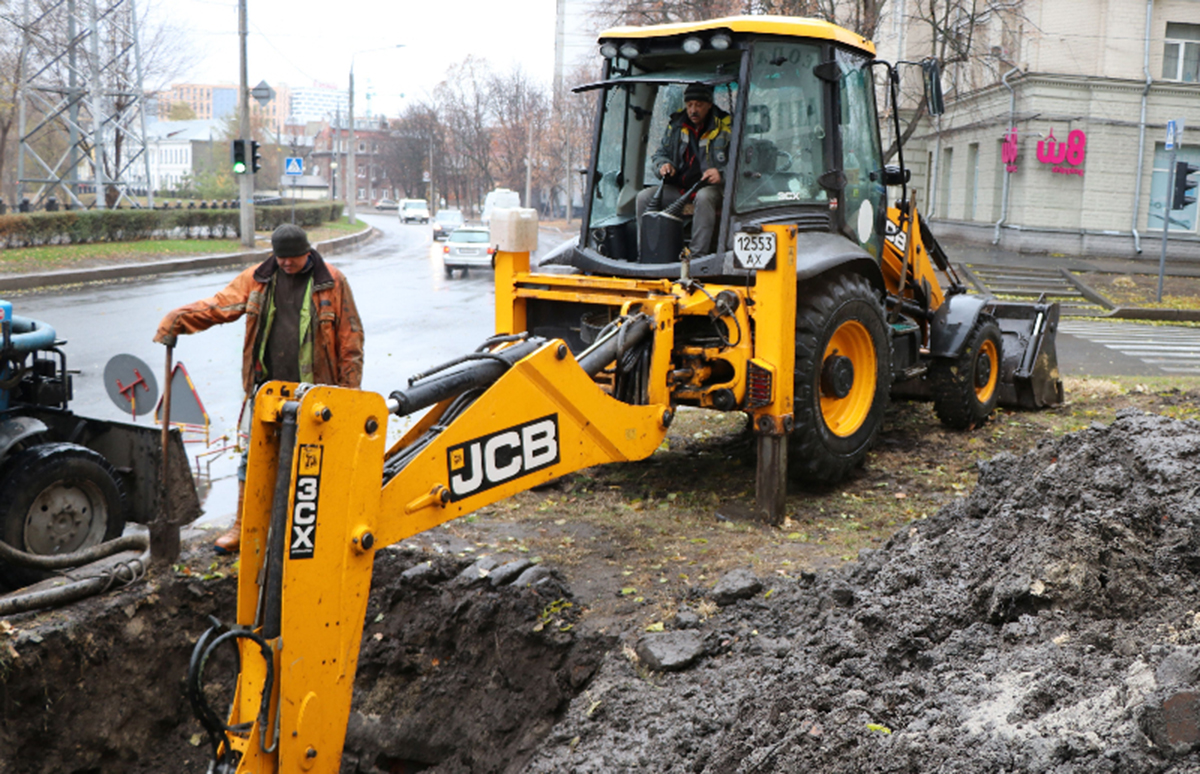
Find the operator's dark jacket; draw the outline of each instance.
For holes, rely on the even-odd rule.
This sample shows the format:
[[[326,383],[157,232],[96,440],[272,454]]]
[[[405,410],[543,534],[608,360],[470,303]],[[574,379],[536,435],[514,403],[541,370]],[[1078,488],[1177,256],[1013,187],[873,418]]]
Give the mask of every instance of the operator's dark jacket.
[[[666,181],[682,188],[690,188],[708,168],[715,168],[724,175],[731,138],[731,116],[713,104],[698,137],[692,134],[685,109],[678,111],[671,116],[659,147],[653,158],[653,167],[658,170],[664,163],[671,163],[677,170],[676,176]],[[689,169],[685,163],[685,153],[690,145],[698,163]]]

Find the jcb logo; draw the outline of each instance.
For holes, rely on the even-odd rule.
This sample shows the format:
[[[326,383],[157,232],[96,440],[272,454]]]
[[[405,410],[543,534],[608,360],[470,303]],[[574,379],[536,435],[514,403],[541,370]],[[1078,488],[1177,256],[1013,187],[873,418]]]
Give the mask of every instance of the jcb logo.
[[[452,501],[457,501],[499,485],[520,476],[529,474],[558,463],[560,459],[557,418],[555,414],[448,448],[448,463],[451,497]]]
[[[291,559],[313,558],[315,548],[321,466],[323,448],[318,445],[300,445],[293,502],[291,541],[289,555]]]

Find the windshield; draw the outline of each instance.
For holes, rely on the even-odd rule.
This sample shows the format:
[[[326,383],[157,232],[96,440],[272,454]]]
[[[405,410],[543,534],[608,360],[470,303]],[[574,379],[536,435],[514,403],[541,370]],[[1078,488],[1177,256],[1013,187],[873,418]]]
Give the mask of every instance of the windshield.
[[[446,211],[444,210],[437,213],[436,218],[439,222],[447,224],[460,223],[463,221],[463,217],[460,211]]]
[[[423,202],[404,202],[404,209],[418,209],[423,210],[427,209],[427,205]]]
[[[825,123],[822,81],[814,75],[813,68],[821,63],[821,48],[815,44],[765,41],[755,45],[747,99],[747,107],[735,191],[737,212],[746,212],[792,202],[824,202],[829,194],[817,184],[817,178],[830,168],[826,161]]]
[[[487,243],[489,240],[489,232],[483,231],[469,231],[459,230],[454,232],[450,236],[449,241],[471,243]]]
[[[741,51],[708,51],[694,55],[641,56],[635,63],[619,58],[613,60],[604,90],[594,177],[591,186],[591,207],[589,224],[594,229],[634,222],[637,196],[646,186],[657,186],[660,182],[651,161],[672,115],[684,107],[683,93],[688,83],[700,82],[712,85],[714,105],[729,114],[736,101],[736,83]]]

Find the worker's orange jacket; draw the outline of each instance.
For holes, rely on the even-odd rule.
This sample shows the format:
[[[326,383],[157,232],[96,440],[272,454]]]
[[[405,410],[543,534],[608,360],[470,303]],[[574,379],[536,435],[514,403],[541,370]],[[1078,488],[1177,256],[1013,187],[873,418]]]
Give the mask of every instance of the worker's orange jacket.
[[[315,249],[311,251],[313,267],[312,304],[318,325],[313,340],[313,374],[314,382],[358,389],[361,383],[363,366],[363,327],[347,280],[339,270],[327,264]],[[173,346],[178,333],[193,333],[246,316],[246,329],[243,353],[243,384],[247,395],[251,395],[260,380],[255,355],[259,344],[269,284],[279,267],[273,255],[260,265],[246,269],[216,295],[171,311],[162,319],[154,341]]]

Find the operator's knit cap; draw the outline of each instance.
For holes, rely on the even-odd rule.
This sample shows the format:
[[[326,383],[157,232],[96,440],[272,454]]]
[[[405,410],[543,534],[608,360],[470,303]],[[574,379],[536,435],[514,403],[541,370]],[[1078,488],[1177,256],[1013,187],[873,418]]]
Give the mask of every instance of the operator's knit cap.
[[[713,91],[711,87],[705,84],[699,83],[691,83],[686,88],[684,94],[684,102],[696,100],[711,103],[713,102]]]
[[[303,256],[311,250],[306,233],[301,227],[293,224],[283,224],[276,228],[272,235],[272,246],[274,254],[278,257],[285,258]]]

